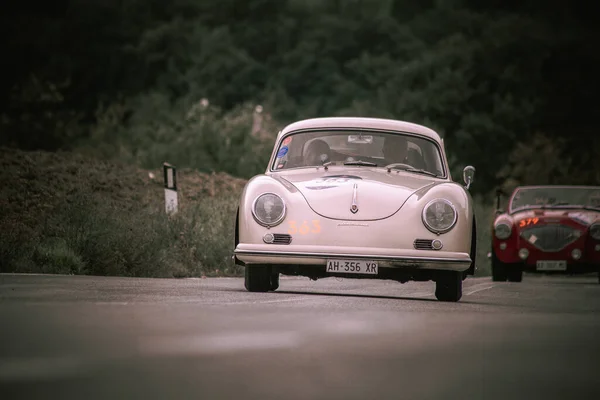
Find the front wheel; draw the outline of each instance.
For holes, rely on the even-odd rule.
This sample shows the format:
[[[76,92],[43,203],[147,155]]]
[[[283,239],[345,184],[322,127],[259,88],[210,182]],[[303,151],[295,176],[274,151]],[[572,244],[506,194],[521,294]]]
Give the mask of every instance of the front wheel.
[[[507,272],[507,265],[498,259],[493,249],[492,252],[491,264],[492,274],[492,280],[498,282],[504,282],[508,279]]]
[[[456,302],[460,300],[462,296],[462,286],[463,278],[462,280],[463,273],[454,271],[440,271],[440,272],[436,280],[436,286],[435,295],[438,300],[448,302]]]
[[[522,282],[523,271],[522,270],[519,266],[511,266],[507,271],[507,277],[509,282]]]
[[[245,266],[245,287],[248,291],[253,292],[266,292],[272,290],[272,283],[271,276],[272,278],[271,266],[260,265],[262,266]]]
[[[279,287],[279,279],[280,275],[278,271],[273,272],[272,270],[270,278],[270,290],[273,291],[277,290]]]

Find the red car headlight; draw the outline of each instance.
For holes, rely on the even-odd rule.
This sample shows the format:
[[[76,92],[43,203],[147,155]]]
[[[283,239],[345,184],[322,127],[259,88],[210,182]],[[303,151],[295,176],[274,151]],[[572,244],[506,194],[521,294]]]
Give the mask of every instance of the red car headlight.
[[[504,240],[510,237],[512,230],[512,228],[509,222],[505,221],[501,221],[496,224],[494,228],[494,232],[495,236],[499,239]]]

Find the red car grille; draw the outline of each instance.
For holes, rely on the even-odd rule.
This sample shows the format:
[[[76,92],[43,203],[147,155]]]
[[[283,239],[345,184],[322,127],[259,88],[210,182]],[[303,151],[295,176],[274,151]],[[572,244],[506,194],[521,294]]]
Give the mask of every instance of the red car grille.
[[[580,231],[565,225],[553,224],[555,225],[547,225],[537,226],[525,229],[521,233],[521,237],[531,244],[535,247],[543,251],[552,252],[560,251],[570,244],[577,240],[580,236]]]

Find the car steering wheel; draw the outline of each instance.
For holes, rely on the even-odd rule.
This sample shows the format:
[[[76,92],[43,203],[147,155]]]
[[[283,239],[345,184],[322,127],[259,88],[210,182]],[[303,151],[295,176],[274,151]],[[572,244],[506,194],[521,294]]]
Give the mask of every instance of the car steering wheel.
[[[393,163],[383,167],[389,170],[393,169],[391,168],[404,167],[404,169],[410,168],[414,168],[413,166],[408,164],[402,163]]]

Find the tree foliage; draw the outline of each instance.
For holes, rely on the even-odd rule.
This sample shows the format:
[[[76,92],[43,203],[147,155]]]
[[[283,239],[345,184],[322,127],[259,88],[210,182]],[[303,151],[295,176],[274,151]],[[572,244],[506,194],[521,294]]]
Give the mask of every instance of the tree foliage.
[[[158,0],[66,0],[35,8],[25,2],[0,14],[2,34],[7,39],[8,69],[0,78],[0,144],[29,149],[56,149],[77,147],[127,158],[148,167],[169,159],[178,164],[207,170],[223,170],[246,177],[263,169],[271,144],[248,134],[255,119],[254,104],[261,104],[272,119],[264,128],[273,137],[280,125],[301,118],[334,115],[378,116],[413,121],[434,127],[445,137],[455,177],[466,163],[477,167],[477,184],[472,188],[483,193],[499,185],[542,181],[559,170],[563,180],[597,184],[599,145],[593,116],[595,109],[598,29],[580,3],[531,0],[517,2],[457,0],[450,1],[364,0],[176,0],[166,3]],[[189,118],[189,112],[205,98],[211,106]]]

